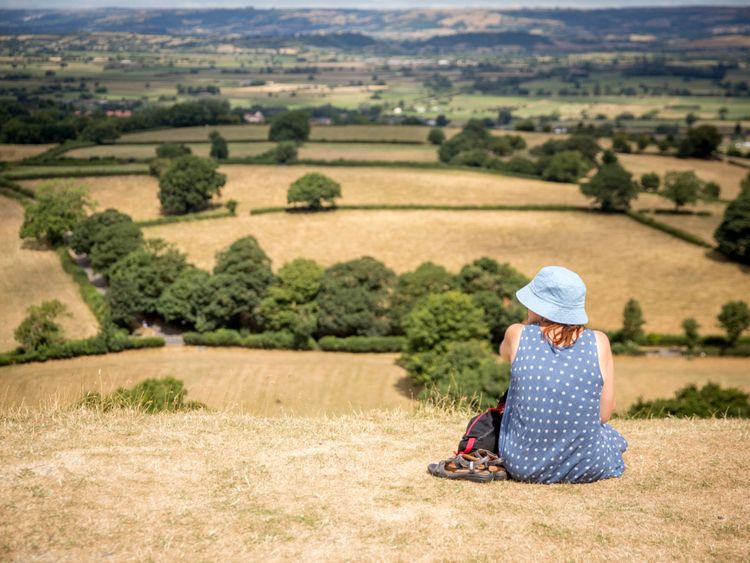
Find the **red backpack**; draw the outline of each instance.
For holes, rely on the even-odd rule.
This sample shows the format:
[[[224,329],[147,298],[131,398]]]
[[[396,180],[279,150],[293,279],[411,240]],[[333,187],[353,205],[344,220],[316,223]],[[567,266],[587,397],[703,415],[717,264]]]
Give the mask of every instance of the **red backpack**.
[[[502,418],[505,408],[505,403],[507,396],[507,390],[498,403],[497,407],[490,408],[470,419],[464,434],[458,445],[458,450],[455,455],[471,453],[478,449],[484,449],[492,452],[497,455],[498,453],[498,443]]]

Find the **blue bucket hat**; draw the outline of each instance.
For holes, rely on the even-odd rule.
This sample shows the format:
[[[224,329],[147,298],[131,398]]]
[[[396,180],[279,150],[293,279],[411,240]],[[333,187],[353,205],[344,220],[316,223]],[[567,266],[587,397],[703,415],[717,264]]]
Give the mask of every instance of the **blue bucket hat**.
[[[588,323],[588,317],[585,311],[586,286],[578,274],[566,268],[558,266],[549,266],[541,269],[536,275],[531,282],[517,291],[516,296],[521,304],[544,318],[557,323],[581,325]]]

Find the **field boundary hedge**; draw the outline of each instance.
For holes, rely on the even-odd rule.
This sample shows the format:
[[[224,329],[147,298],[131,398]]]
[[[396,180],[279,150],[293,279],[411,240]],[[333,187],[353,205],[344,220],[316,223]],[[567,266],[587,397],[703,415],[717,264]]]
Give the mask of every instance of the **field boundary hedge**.
[[[11,198],[16,199],[22,202],[31,199],[35,199],[35,193],[29,189],[19,185],[4,177],[0,176],[0,192]]]
[[[141,227],[148,227],[168,224],[188,222],[233,217],[237,215],[227,210],[221,210],[219,211],[211,212],[187,213],[189,214],[159,217],[159,218],[137,221],[136,224]]]
[[[188,332],[183,334],[184,345],[219,347],[241,347],[259,349],[279,349],[302,350],[311,350],[315,348],[314,340],[310,339],[305,342],[299,342],[291,332],[271,332],[244,334],[232,329],[219,329],[215,331],[202,333]]]
[[[15,180],[45,179],[64,178],[89,177],[124,176],[149,176],[148,169],[138,170],[87,170],[81,169],[62,172],[51,171],[39,172],[24,172],[21,167],[6,171],[6,177]]]
[[[416,211],[429,210],[452,211],[533,211],[578,212],[597,213],[596,209],[580,206],[547,204],[505,205],[501,204],[495,205],[447,205],[413,204],[343,204],[320,211],[312,211],[304,207],[266,207],[254,208],[250,210],[250,215],[258,215],[272,213],[297,213],[301,214],[312,213],[323,213],[341,210],[345,211],[349,210],[398,211]]]
[[[715,247],[700,237],[647,216],[637,211],[629,210],[625,214],[632,219],[640,223],[668,234],[687,242],[705,248],[711,249]]]
[[[99,293],[97,289],[90,281],[85,271],[73,260],[68,251],[67,247],[62,246],[55,249],[60,259],[63,270],[72,277],[73,281],[78,285],[80,294],[82,298],[97,319],[102,330],[106,327],[109,322],[110,313],[108,305],[102,294]]]
[[[90,338],[78,340],[72,340],[42,350],[32,351],[0,353],[0,367],[35,362],[43,362],[58,359],[66,359],[83,356],[100,355],[128,350],[163,347],[166,343],[162,337],[144,337],[122,336],[107,339],[104,335],[100,334]]]
[[[354,336],[343,338],[331,336],[322,337],[318,342],[319,348],[324,351],[337,352],[364,353],[381,353],[402,352],[406,350],[407,340],[405,336]]]

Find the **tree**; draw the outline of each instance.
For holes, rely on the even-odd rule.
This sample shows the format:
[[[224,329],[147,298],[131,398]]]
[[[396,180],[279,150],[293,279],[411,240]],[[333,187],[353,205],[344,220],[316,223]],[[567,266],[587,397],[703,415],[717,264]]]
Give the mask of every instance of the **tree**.
[[[297,143],[294,141],[283,141],[278,143],[274,150],[273,156],[274,160],[277,164],[285,164],[293,162],[298,159],[298,152]]]
[[[473,303],[471,296],[457,291],[449,291],[441,294],[430,294],[411,310],[404,322],[408,345],[408,352],[413,353],[425,352],[433,350],[442,351],[449,342],[458,342],[472,340],[484,340],[488,336],[489,330],[484,321],[484,311]]]
[[[518,121],[515,125],[515,131],[522,131],[533,132],[535,129],[535,125],[532,119],[525,119],[524,120]]]
[[[722,135],[718,132],[717,128],[711,125],[704,125],[687,130],[686,136],[681,143],[678,150],[678,157],[692,157],[705,159],[710,158],[717,149],[722,140]]]
[[[102,227],[97,234],[89,253],[90,262],[93,269],[106,275],[111,267],[121,259],[137,249],[143,244],[143,235],[140,227],[132,221],[120,222]]]
[[[682,321],[682,326],[685,336],[686,343],[689,351],[691,352],[697,348],[700,343],[700,337],[698,332],[699,326],[698,322],[693,318],[687,318]]]
[[[750,173],[743,182],[743,188],[739,195],[726,207],[722,221],[714,233],[714,238],[718,245],[718,250],[729,257],[740,262],[750,264]]]
[[[566,150],[558,153],[553,156],[543,171],[542,175],[545,180],[560,182],[575,182],[588,171],[588,167],[580,152]]]
[[[339,183],[320,173],[312,172],[304,175],[293,182],[288,189],[287,199],[288,203],[296,203],[300,202],[304,203],[312,210],[319,210],[323,208],[322,201],[326,201],[331,207],[335,207],[334,198],[341,197],[341,187]]]
[[[700,191],[700,197],[710,200],[715,200],[719,198],[721,191],[721,187],[716,182],[710,181],[702,183]]]
[[[19,233],[20,238],[34,238],[38,241],[52,245],[58,245],[63,242],[64,235],[86,217],[86,209],[92,207],[92,203],[88,197],[88,189],[82,186],[78,186],[68,183],[57,184],[47,183],[37,188],[35,202],[24,203],[24,220]]]
[[[209,134],[209,138],[211,142],[210,157],[216,159],[224,159],[228,158],[229,154],[228,146],[225,137],[224,139],[216,129]]]
[[[626,134],[622,133],[618,133],[613,136],[612,147],[615,152],[626,153],[630,153],[632,149],[631,148],[630,142]]]
[[[658,174],[654,172],[642,174],[641,179],[641,185],[644,191],[648,191],[653,192],[657,191],[660,185],[660,178]]]
[[[623,326],[621,334],[625,341],[631,341],[635,342],[644,335],[642,328],[645,322],[640,304],[634,299],[630,299],[626,304],[623,311]]]
[[[190,266],[184,269],[177,277],[173,283],[166,287],[157,300],[156,309],[159,315],[169,322],[175,322],[185,326],[195,327],[201,324],[203,311],[210,299],[208,284],[211,275],[203,270]]]
[[[258,307],[257,312],[265,329],[273,331],[287,331],[293,334],[299,345],[305,345],[316,329],[317,323],[318,308],[315,300],[320,290],[322,277],[325,269],[310,259],[298,258],[284,265],[279,271],[274,284],[269,287],[267,294]]]
[[[70,316],[66,307],[60,300],[55,299],[50,301],[46,301],[38,306],[30,306],[27,310],[27,316],[16,329],[14,333],[15,338],[25,350],[40,350],[56,344],[64,343],[64,334],[62,329],[55,319],[62,315]]]
[[[205,209],[214,194],[220,194],[220,188],[226,183],[226,175],[216,172],[218,164],[211,159],[194,156],[183,156],[174,159],[159,180],[160,191],[159,196],[163,212],[169,214],[182,214]]]
[[[275,142],[292,140],[290,141],[304,142],[308,140],[310,132],[310,117],[307,112],[300,110],[293,110],[280,113],[273,118],[269,131],[269,140]]]
[[[208,283],[208,291],[209,299],[202,311],[202,323],[198,326],[199,330],[212,330],[218,327],[233,327],[254,326],[258,324],[254,316],[254,312],[274,278],[271,268],[271,262],[254,237],[248,236],[237,240],[227,249],[217,254],[214,274]]]
[[[428,140],[431,144],[436,145],[440,145],[444,142],[446,137],[444,131],[439,127],[433,127],[429,132],[428,136]]]
[[[750,327],[750,309],[746,302],[738,300],[725,303],[717,317],[719,324],[726,332],[726,339],[729,347],[734,347],[737,343],[741,334]]]
[[[693,112],[686,114],[685,121],[688,128],[691,128],[694,123],[699,119],[697,117]]]
[[[115,224],[133,222],[130,216],[112,208],[109,208],[102,212],[93,213],[75,226],[70,241],[71,246],[78,254],[88,254],[94,244],[100,237],[99,233],[104,228]]]
[[[390,316],[393,333],[402,334],[403,330],[402,322],[410,311],[419,300],[429,294],[435,294],[457,289],[457,282],[456,277],[441,266],[430,262],[424,262],[412,272],[406,272],[397,277],[391,300]]]
[[[492,138],[485,125],[481,120],[472,119],[463,127],[461,132],[455,135],[450,139],[442,143],[438,151],[439,159],[443,162],[452,162],[456,156],[463,152],[475,150],[480,151],[486,151]]]
[[[192,154],[190,147],[187,146],[181,143],[164,143],[156,146],[156,157],[160,159],[169,159]]]
[[[677,210],[686,204],[692,204],[696,203],[702,186],[701,180],[691,171],[671,171],[666,173],[664,181],[664,186],[661,193],[665,197],[673,201]]]
[[[580,188],[582,193],[588,197],[592,197],[602,210],[609,211],[628,209],[632,200],[638,197],[638,186],[632,179],[632,175],[617,162],[603,165],[589,182],[581,184]]]
[[[160,240],[148,240],[138,249],[130,253],[113,265],[109,271],[109,288],[106,298],[112,312],[113,321],[125,327],[134,326],[142,316],[158,313],[157,304],[162,292],[176,280],[186,266],[185,255]]]
[[[368,256],[337,264],[327,269],[322,277],[320,291],[317,298],[319,309],[317,335],[345,337],[357,335],[368,336],[376,336],[388,334],[390,327],[388,312],[390,296],[395,274],[383,264],[374,258]]]

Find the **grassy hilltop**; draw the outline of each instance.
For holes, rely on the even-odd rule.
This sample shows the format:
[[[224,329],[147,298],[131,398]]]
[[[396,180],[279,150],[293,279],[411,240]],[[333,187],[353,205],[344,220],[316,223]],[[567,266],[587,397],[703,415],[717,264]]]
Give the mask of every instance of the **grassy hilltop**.
[[[618,420],[614,423],[630,442],[625,477],[589,485],[536,486],[509,482],[481,485],[437,480],[425,474],[426,463],[448,456],[464,427],[466,415],[427,409],[410,415],[399,411],[378,411],[362,416],[269,419],[223,413],[147,415],[134,412],[52,411],[14,414],[0,419],[0,437],[4,445],[0,467],[0,552],[4,560],[100,560],[104,558],[150,560],[237,560],[259,555],[270,559],[343,560],[513,559],[522,560],[747,560],[750,555],[750,509],[745,499],[750,482],[750,458],[742,446],[750,437],[750,422],[734,420]]]

